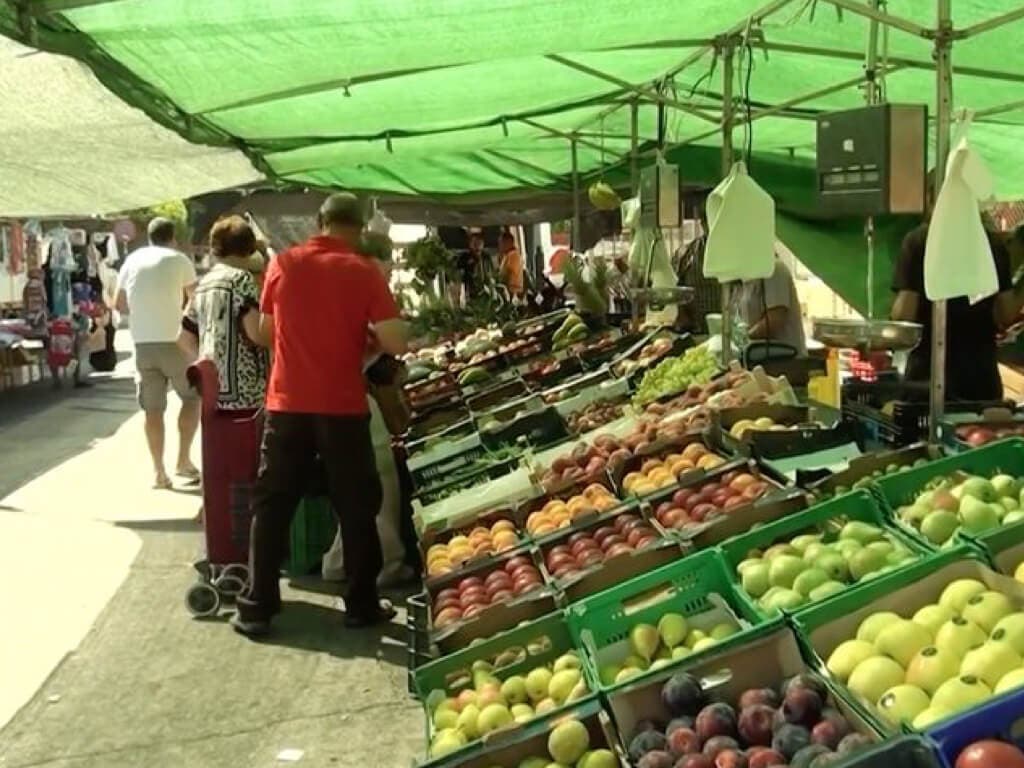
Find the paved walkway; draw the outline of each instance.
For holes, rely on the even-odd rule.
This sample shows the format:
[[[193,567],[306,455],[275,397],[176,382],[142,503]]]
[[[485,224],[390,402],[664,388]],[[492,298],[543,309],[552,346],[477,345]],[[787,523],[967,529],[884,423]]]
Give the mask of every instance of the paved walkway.
[[[112,378],[87,391],[55,393],[42,389],[0,394],[0,578],[4,619],[0,631],[0,768],[238,767],[283,765],[288,750],[298,750],[298,766],[406,767],[422,752],[423,714],[406,693],[403,615],[382,631],[346,632],[335,599],[317,582],[308,589],[285,588],[286,609],[271,640],[257,644],[236,636],[223,621],[198,622],[189,618],[182,599],[193,578],[189,564],[203,546],[201,532],[193,521],[200,499],[187,492],[150,491],[150,475],[128,360]]]

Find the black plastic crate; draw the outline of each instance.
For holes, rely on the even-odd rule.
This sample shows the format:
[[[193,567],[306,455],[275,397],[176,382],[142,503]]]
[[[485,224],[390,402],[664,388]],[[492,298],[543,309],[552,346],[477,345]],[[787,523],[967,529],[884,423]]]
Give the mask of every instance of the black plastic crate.
[[[415,493],[416,497],[423,506],[428,506],[464,489],[472,488],[485,482],[503,477],[513,471],[519,463],[519,457],[502,460],[461,476],[446,478],[444,482],[432,485]]]
[[[510,401],[520,398],[530,393],[529,387],[522,379],[517,377],[497,384],[489,388],[482,390],[466,399],[466,404],[471,412],[479,414]]]
[[[509,422],[497,429],[480,431],[481,440],[486,447],[493,449],[525,444],[537,449],[544,448],[568,439],[570,435],[567,425],[555,408],[549,407],[526,414]]]
[[[893,447],[903,447],[927,438],[929,410],[929,383],[910,383],[902,381],[882,380],[875,382],[866,382],[854,380],[842,385],[842,408],[844,415],[852,416],[865,425],[867,440]],[[946,413],[981,413],[990,408],[1014,408],[1013,404],[1006,401],[947,401],[945,408]],[[888,412],[884,410],[891,403]]]

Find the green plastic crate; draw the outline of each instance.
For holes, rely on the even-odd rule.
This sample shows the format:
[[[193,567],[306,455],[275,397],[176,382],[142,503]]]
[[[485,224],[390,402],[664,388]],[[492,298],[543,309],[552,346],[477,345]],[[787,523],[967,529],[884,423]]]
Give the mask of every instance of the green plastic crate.
[[[472,688],[473,664],[479,661],[485,661],[495,666],[491,674],[503,682],[514,675],[524,676],[538,667],[550,664],[568,651],[577,650],[569,633],[564,614],[559,610],[537,620],[497,635],[483,642],[428,663],[414,671],[417,694],[424,705],[428,738],[431,732],[430,714],[427,702],[433,691],[443,691],[447,697],[456,697],[463,689]],[[580,669],[590,691],[597,691],[585,666]],[[570,708],[578,704],[579,700],[564,705]]]
[[[608,661],[608,654],[624,657],[627,652],[619,652],[632,627],[640,623],[657,624],[661,616],[669,612],[682,613],[694,626],[711,625],[727,621],[739,625],[740,632],[686,659],[699,659],[707,652],[716,652],[743,640],[747,630],[761,620],[737,601],[720,553],[716,550],[703,550],[571,605],[565,612],[573,642],[583,651],[583,659],[591,678],[602,692],[613,690],[620,685],[634,683],[658,671],[651,669],[622,683],[603,683],[599,670]]]
[[[800,533],[825,531],[827,542],[835,538],[842,524],[851,521],[862,521],[884,529],[888,535],[899,541],[919,557],[929,555],[931,551],[916,539],[889,523],[875,498],[866,490],[858,490],[819,504],[723,542],[719,545],[738,600],[742,602],[749,612],[765,620],[779,614],[764,610],[742,587],[736,568],[752,549],[763,550],[774,544],[787,542]],[[855,589],[866,582],[849,585],[848,589]],[[806,610],[813,604],[807,604],[794,612]]]
[[[963,535],[966,539],[981,549],[991,561],[995,568],[1006,575],[1013,576],[1019,564],[1024,561],[1024,521],[1000,528],[982,537],[975,537],[968,534]]]
[[[1005,577],[995,573],[980,551],[969,545],[961,545],[929,556],[905,568],[875,579],[790,617],[809,663],[815,666],[821,674],[832,679],[824,661],[840,643],[855,636],[856,628],[870,614],[881,611],[893,611],[908,619],[922,606],[936,601],[944,588],[952,581],[959,578],[1000,579],[1006,583]],[[838,681],[834,681],[853,705],[867,717],[872,719],[880,730],[892,731],[874,712]]]
[[[873,485],[874,490],[882,501],[886,511],[897,525],[921,542],[934,549],[933,545],[918,532],[898,522],[896,509],[911,503],[930,481],[958,471],[989,477],[999,473],[1005,473],[1018,477],[1024,477],[1024,438],[1009,438],[984,446],[936,460],[924,466],[878,479]],[[989,538],[1003,529],[997,528],[989,532],[970,536],[958,533],[957,538],[960,543],[976,542],[986,546]]]
[[[292,576],[303,576],[319,569],[323,556],[332,545],[338,529],[337,519],[327,497],[306,497],[300,501],[293,519],[290,531],[289,557],[286,566],[287,573]]]

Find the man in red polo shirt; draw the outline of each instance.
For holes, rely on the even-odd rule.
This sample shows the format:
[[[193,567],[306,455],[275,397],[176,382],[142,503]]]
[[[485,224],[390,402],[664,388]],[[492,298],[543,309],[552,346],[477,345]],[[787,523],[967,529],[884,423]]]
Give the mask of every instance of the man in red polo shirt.
[[[346,624],[364,626],[391,619],[395,609],[378,597],[376,581],[381,568],[381,548],[374,519],[381,505],[382,489],[375,464],[363,367],[370,339],[384,354],[401,355],[406,349],[405,329],[393,298],[379,268],[356,253],[363,224],[362,206],[354,195],[336,194],[326,199],[317,216],[321,234],[277,257],[267,270],[261,304],[263,335],[273,344],[274,360],[268,389],[261,466],[254,494],[250,554],[250,585],[239,599],[234,628],[246,635],[267,633],[271,617],[280,610],[279,576],[292,517],[308,481],[309,469],[318,454],[326,469],[329,496],[340,522],[348,582],[346,597]]]

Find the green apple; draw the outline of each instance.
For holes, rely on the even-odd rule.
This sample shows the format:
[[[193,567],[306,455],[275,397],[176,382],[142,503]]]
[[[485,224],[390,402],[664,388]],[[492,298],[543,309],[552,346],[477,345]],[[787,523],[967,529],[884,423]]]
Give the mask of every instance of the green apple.
[[[546,768],[550,762],[547,759],[533,756],[535,757],[529,757],[523,760],[516,768]]]
[[[841,530],[839,536],[840,540],[852,539],[866,545],[868,543],[880,540],[885,537],[884,531],[879,527],[866,522],[854,520],[845,524]]]
[[[1005,513],[1007,513],[1020,510],[1020,505],[1016,497],[1003,497],[998,500],[1000,504],[1003,508]]]
[[[801,594],[795,590],[782,588],[772,596],[765,606],[769,611],[794,610],[800,607],[806,603],[806,598]]]
[[[902,684],[905,676],[904,669],[892,659],[881,656],[874,656],[860,662],[852,672],[847,682],[847,687],[857,695],[868,702],[877,702],[884,692],[893,687]]]
[[[582,669],[582,663],[578,654],[575,650],[570,650],[555,660],[552,669],[554,673],[569,669]]]
[[[1024,669],[1019,668],[1009,672],[1000,679],[994,689],[994,693],[998,695],[1007,691],[1024,686]]]
[[[649,662],[645,659],[635,654],[631,654],[624,659],[622,663],[622,667],[629,667],[644,670],[647,668]]]
[[[948,608],[956,614],[960,614],[970,598],[987,590],[985,584],[975,579],[959,579],[950,583],[943,591],[939,599],[939,604]]]
[[[963,528],[966,532],[976,534],[998,527],[1000,520],[1000,515],[991,504],[971,496],[965,496],[961,503],[959,515]]]
[[[854,639],[845,641],[833,650],[826,663],[826,667],[832,675],[842,682],[846,682],[856,667],[863,661],[875,655],[873,644],[863,641]]]
[[[903,723],[912,723],[915,718],[929,707],[930,701],[928,694],[919,688],[909,684],[901,684],[888,689],[877,701],[876,708],[880,715],[894,727],[898,727]]]
[[[613,664],[602,665],[599,671],[599,676],[603,685],[608,686],[614,684],[616,678],[621,670],[620,666]]]
[[[984,478],[975,476],[969,478],[961,483],[959,487],[961,492],[961,503],[968,498],[974,498],[986,503],[996,501],[998,495],[991,482]]]
[[[933,639],[929,630],[906,619],[900,619],[890,623],[879,632],[874,641],[874,647],[878,653],[891,657],[905,669],[917,653],[926,647],[932,644]]]
[[[691,648],[700,641],[708,637],[707,633],[699,629],[692,629],[688,634],[685,643],[685,645]]]
[[[896,621],[900,621],[901,617],[895,613],[886,611],[872,614],[863,620],[859,626],[856,635],[856,639],[872,643],[883,628]]]
[[[549,687],[553,674],[546,668],[542,667],[538,667],[529,672],[526,677],[525,684],[526,690],[530,700],[536,702],[541,700],[548,696]]]
[[[794,547],[787,543],[772,545],[763,553],[763,558],[770,561],[781,555],[799,555],[799,553]]]
[[[1002,521],[1003,525],[1009,525],[1021,522],[1024,518],[1024,510],[1020,509],[1007,512]]]
[[[817,534],[803,534],[798,536],[797,536],[790,541],[790,545],[802,555],[811,544],[820,543],[823,535]]]
[[[743,590],[748,594],[755,598],[760,597],[766,593],[770,587],[769,574],[769,563],[762,561],[758,561],[741,572],[741,582]]]
[[[808,598],[813,590],[830,580],[828,574],[819,568],[811,567],[799,574],[793,582],[793,589]]]
[[[823,554],[813,562],[814,566],[827,574],[832,581],[846,582],[850,579],[849,567],[845,556],[837,552],[830,551]]]
[[[951,714],[948,710],[942,709],[931,705],[929,708],[919,714],[913,721],[912,726],[915,730],[922,731],[928,728],[935,723],[945,719]]]
[[[964,657],[968,651],[983,644],[987,638],[986,633],[976,625],[959,616],[957,616],[941,626],[935,637],[935,646],[960,658]]]
[[[772,559],[769,571],[769,580],[772,585],[790,589],[798,575],[807,567],[803,560],[798,556],[786,554],[780,554]]]
[[[1014,612],[1014,604],[1007,596],[999,592],[991,591],[985,591],[971,598],[962,611],[963,618],[973,622],[987,633],[992,632],[1000,620]]]
[[[912,620],[917,623],[928,628],[935,635],[944,623],[954,617],[953,611],[942,605],[935,604],[925,606],[920,609],[913,615]]]
[[[526,703],[529,697],[525,678],[517,675],[507,678],[501,685],[500,691],[503,698],[510,705]]]
[[[758,557],[750,557],[740,562],[736,567],[737,573],[742,574],[744,573],[746,569],[754,566],[763,564],[763,559]]]
[[[637,676],[642,674],[643,670],[635,667],[624,667],[617,674],[614,682],[617,684],[624,682]],[[538,715],[540,708],[538,705]]]
[[[961,660],[959,656],[933,646],[928,646],[916,654],[907,668],[906,683],[916,686],[931,695],[947,680],[959,675]]]
[[[1016,652],[1024,656],[1024,613],[1018,612],[1006,616],[1001,619],[992,631],[990,637],[991,641],[1005,642],[1012,646]]]
[[[809,597],[811,601],[816,602],[827,598],[844,591],[847,585],[837,581],[829,580],[811,591]]]
[[[515,722],[520,724],[528,722],[536,717],[533,707],[525,703],[523,704],[513,704],[510,709],[512,715]]]
[[[453,728],[449,728],[437,732],[432,739],[428,754],[432,758],[438,758],[454,752],[465,746],[467,742],[467,738],[459,729]]]
[[[1017,479],[1009,475],[1003,474],[998,474],[991,478],[990,483],[998,496],[1009,498],[1016,500],[1020,490]]]
[[[898,514],[900,518],[903,522],[916,528],[920,528],[924,520],[932,511],[932,507],[921,504],[920,501],[913,505],[901,508]]]
[[[849,558],[848,563],[850,575],[853,579],[859,581],[872,573],[880,570],[886,566],[886,553],[871,549],[871,545],[856,552]]]
[[[939,545],[944,543],[952,537],[960,524],[960,520],[955,513],[945,510],[936,510],[931,512],[923,519],[920,530],[927,540],[933,544]]]
[[[1021,665],[1022,661],[1021,657],[1009,644],[1000,642],[987,642],[981,646],[968,652],[963,659],[960,670],[961,674],[975,677],[993,689],[1004,676]]]
[[[962,676],[946,681],[936,692],[932,699],[932,706],[954,713],[984,702],[992,696],[992,690],[981,681],[971,676]]]
[[[735,624],[724,622],[714,626],[709,633],[710,638],[716,641],[721,641],[726,639],[737,633],[739,630]]]
[[[467,739],[472,740],[479,738],[480,734],[478,727],[478,722],[481,711],[477,705],[473,704],[467,704],[459,714],[457,722],[457,728],[465,735]]]

